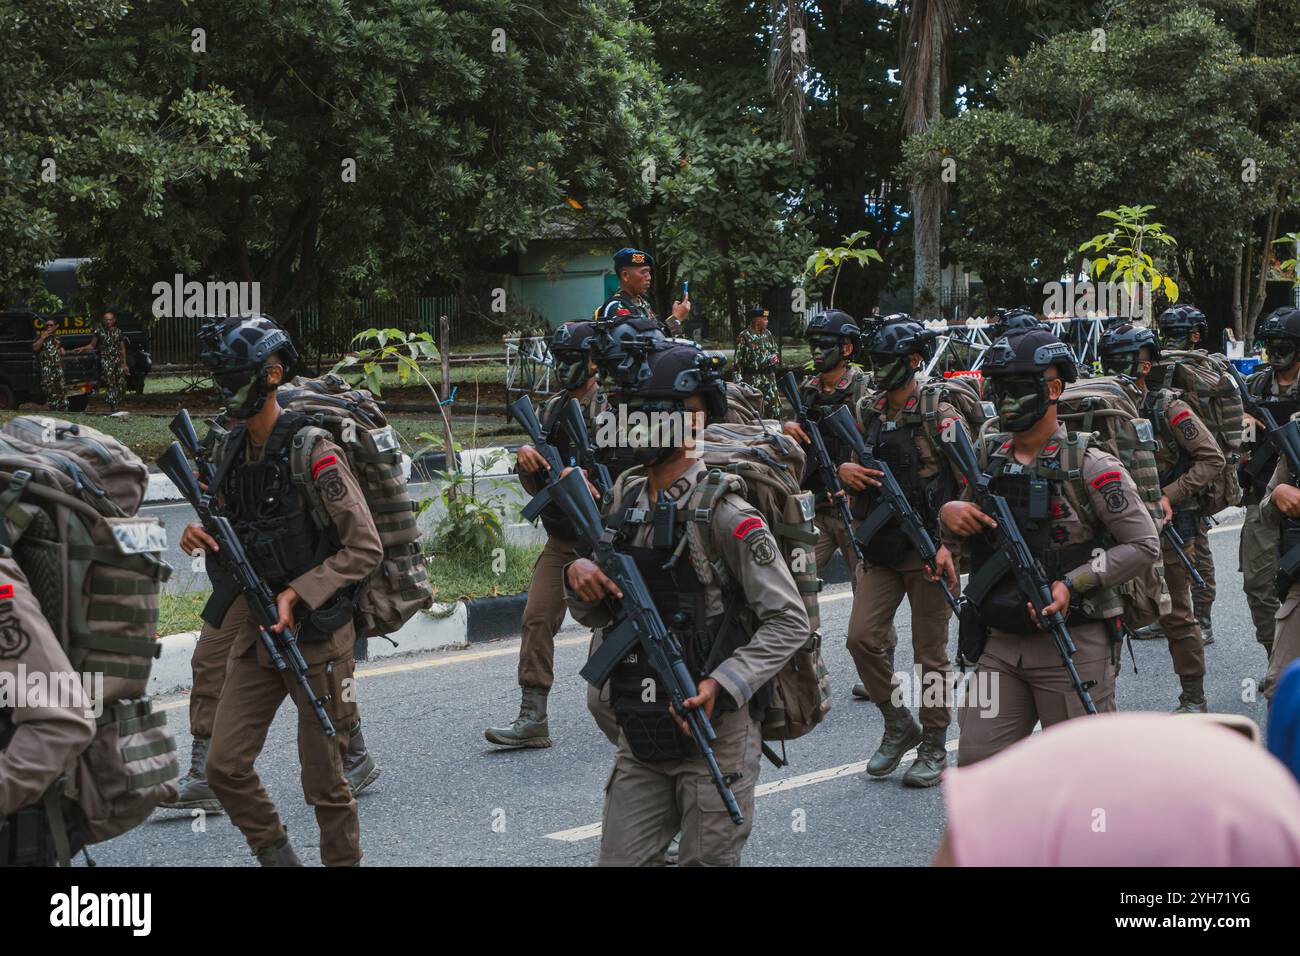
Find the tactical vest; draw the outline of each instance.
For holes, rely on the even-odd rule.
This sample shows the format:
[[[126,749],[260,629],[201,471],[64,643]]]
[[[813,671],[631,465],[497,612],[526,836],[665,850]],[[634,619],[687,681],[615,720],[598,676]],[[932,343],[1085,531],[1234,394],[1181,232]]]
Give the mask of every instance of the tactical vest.
[[[909,503],[921,518],[932,538],[938,538],[938,511],[942,504],[956,497],[956,483],[939,450],[933,446],[933,436],[938,435],[941,427],[937,412],[937,394],[920,392],[910,400],[896,422],[886,419],[886,396],[863,401],[860,408],[866,431],[865,443],[881,461],[888,465]],[[908,555],[915,555],[915,549],[894,518],[874,535],[864,551],[871,564],[898,567]],[[930,444],[940,465],[936,475],[924,479],[919,475],[920,461],[916,445],[917,434]],[[862,497],[874,503],[870,493]]]
[[[711,621],[707,617],[705,588],[688,560],[678,560],[685,548],[685,522],[674,516],[671,528],[656,529],[656,538],[665,537],[650,548],[627,545],[637,525],[654,522],[654,512],[628,506],[606,523],[614,531],[617,550],[633,558],[645,581],[656,609],[681,649],[687,667],[697,684],[725,655],[719,656],[717,640],[725,614]],[[661,691],[661,679],[638,646],[614,668],[610,680],[611,705],[633,753],[642,760],[680,760],[698,755],[693,740],[681,734],[669,711],[669,700]],[[718,697],[715,714],[735,707],[726,694]]]
[[[1240,471],[1242,487],[1253,492],[1257,503],[1267,491],[1267,486],[1275,469],[1279,452],[1274,444],[1260,433],[1253,442],[1248,443],[1248,462],[1243,465]],[[1265,367],[1258,376],[1252,376],[1249,385],[1250,394],[1271,412],[1278,424],[1283,424],[1300,411],[1300,400],[1288,388],[1284,394],[1274,396],[1272,392],[1274,373],[1272,367]]]
[[[226,444],[225,454],[214,479],[219,490],[220,510],[231,522],[253,568],[274,592],[280,592],[298,577],[319,566],[341,547],[333,523],[323,528],[313,518],[293,480],[290,459],[291,443],[308,418],[300,412],[283,412],[277,420],[258,462],[247,461],[246,425],[241,423],[232,430]],[[332,626],[340,601],[349,602],[355,589],[345,589],[324,607],[316,609],[304,622],[298,640],[306,642],[326,639],[345,619]],[[204,620],[219,625],[237,592],[216,588],[203,613]],[[352,616],[349,604],[346,617]]]
[[[809,419],[815,426],[822,418],[831,414],[841,405],[852,400],[855,377],[851,365],[842,377],[846,384],[829,392],[822,390],[819,384],[820,375],[803,385],[801,398],[808,412]],[[819,507],[825,507],[825,497],[829,491],[827,481],[816,466],[815,459],[810,459],[810,466],[814,467],[805,484],[806,489],[814,493]],[[834,436],[822,434],[831,461],[838,463],[846,459],[846,451]]]
[[[1157,462],[1162,458],[1168,459],[1171,452],[1173,460],[1166,468],[1160,470],[1159,479],[1162,487],[1174,482],[1184,475],[1192,467],[1192,457],[1179,443],[1173,431],[1173,425],[1168,418],[1167,410],[1174,397],[1169,391],[1162,389],[1153,389],[1147,391],[1144,397],[1142,412],[1159,436],[1160,446],[1166,450],[1166,454],[1160,455],[1157,448]]]
[[[985,471],[991,492],[1005,497],[1031,553],[1037,556],[1048,581],[1056,581],[1075,568],[1091,560],[1097,547],[1107,548],[1112,540],[1092,511],[1081,474],[1088,440],[1085,434],[1071,433],[1060,447],[1060,459],[1043,456],[1033,465],[1022,465],[1010,458],[1004,446],[991,456]],[[982,534],[972,537],[971,574],[965,593],[979,609],[981,619],[988,627],[1014,634],[1037,634],[1041,630],[1032,623],[1012,573],[1008,571],[995,580],[980,571],[993,568],[995,549],[990,535]],[[1081,597],[1070,607],[1066,623],[1077,623],[1083,620],[1105,620],[1121,615],[1123,607],[1119,590],[1106,586]],[[1069,529],[1054,511],[1053,499],[1073,508],[1081,523],[1092,530],[1093,540],[1083,542],[1068,542]],[[1044,449],[1055,451],[1055,441]]]

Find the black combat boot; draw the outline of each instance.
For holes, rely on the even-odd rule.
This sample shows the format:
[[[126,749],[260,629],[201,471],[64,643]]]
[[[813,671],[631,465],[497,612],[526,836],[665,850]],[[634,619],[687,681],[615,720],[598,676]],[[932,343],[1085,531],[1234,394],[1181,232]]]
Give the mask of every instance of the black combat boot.
[[[853,697],[865,701],[870,701],[870,695],[866,688],[864,683],[859,682],[854,684],[851,691]]]
[[[299,867],[303,865],[297,856],[287,834],[271,845],[255,850],[254,854],[259,864],[264,867]]]
[[[1182,689],[1179,699],[1179,705],[1173,712],[1177,714],[1182,713],[1207,713],[1208,709],[1203,687],[1204,677],[1180,677]]]
[[[347,750],[344,759],[344,772],[354,797],[377,779],[382,771],[368,752],[359,721],[351,731]]]
[[[211,739],[195,736],[192,742],[191,766],[189,772],[177,782],[178,794],[174,801],[159,804],[162,808],[178,810],[191,810],[198,809],[208,813],[222,813],[222,808],[215,794],[210,788],[206,779],[206,765]]]
[[[885,728],[881,743],[868,762],[867,773],[873,776],[886,776],[896,769],[905,753],[917,745],[923,737],[922,728],[905,706],[897,706],[888,701],[879,704],[885,723]]]
[[[909,787],[924,788],[933,787],[941,782],[942,775],[947,765],[947,753],[945,745],[946,728],[924,730],[922,739],[917,748],[917,757],[904,776],[902,783]]]
[[[1203,645],[1207,646],[1215,642],[1214,641],[1212,621],[1208,615],[1204,618],[1198,619]]]
[[[520,712],[515,721],[507,727],[490,727],[485,732],[485,738],[491,743],[507,747],[548,748],[552,746],[547,717],[547,706],[548,688],[525,685],[522,689]]]

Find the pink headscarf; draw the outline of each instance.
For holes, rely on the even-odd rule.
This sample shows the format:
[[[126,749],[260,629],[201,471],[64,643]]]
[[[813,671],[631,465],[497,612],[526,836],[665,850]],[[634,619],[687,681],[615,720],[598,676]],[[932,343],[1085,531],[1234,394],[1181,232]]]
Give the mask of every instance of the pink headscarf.
[[[1082,717],[1061,723],[980,763],[944,773],[949,844],[957,866],[1300,866],[1300,789],[1282,764],[1234,730],[1173,715],[1134,713]]]

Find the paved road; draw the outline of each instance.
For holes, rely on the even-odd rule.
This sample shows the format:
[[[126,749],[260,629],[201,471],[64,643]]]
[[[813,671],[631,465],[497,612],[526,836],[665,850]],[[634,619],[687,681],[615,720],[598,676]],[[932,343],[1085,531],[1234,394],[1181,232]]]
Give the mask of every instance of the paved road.
[[[518,702],[515,680],[518,640],[474,645],[467,650],[387,660],[363,670],[359,685],[367,739],[383,767],[383,777],[359,798],[366,863],[371,865],[590,864],[596,860],[602,789],[610,768],[612,749],[586,713],[583,685],[576,674],[585,657],[587,633],[573,627],[559,635],[550,725],[557,742],[551,750],[497,752],[483,741],[482,727],[513,718]],[[854,671],[843,640],[850,603],[847,586],[823,591],[823,621],[836,705],[822,728],[788,747],[793,766],[777,771],[764,764],[754,830],[743,860],[748,865],[923,865],[930,859],[944,822],[941,792],[904,790],[900,771],[887,780],[870,779],[859,769],[880,738],[882,724],[876,707],[849,699]],[[1264,658],[1251,633],[1237,568],[1238,527],[1229,525],[1211,535],[1221,589],[1215,611],[1216,642],[1208,648],[1210,702],[1215,709],[1244,714],[1263,724],[1265,704],[1243,701],[1243,688],[1263,676]],[[241,836],[224,817],[208,817],[203,833],[189,816],[159,811],[149,823],[93,851],[99,865],[248,865],[252,862]],[[316,827],[298,787],[292,711],[283,709],[258,765],[305,861],[318,862]],[[1168,710],[1176,703],[1178,687],[1164,642],[1136,643],[1137,675],[1126,655],[1118,692],[1121,709]],[[165,702],[183,754],[190,744],[184,698]],[[900,669],[912,667],[906,612],[898,616]],[[957,727],[948,732],[954,750]]]

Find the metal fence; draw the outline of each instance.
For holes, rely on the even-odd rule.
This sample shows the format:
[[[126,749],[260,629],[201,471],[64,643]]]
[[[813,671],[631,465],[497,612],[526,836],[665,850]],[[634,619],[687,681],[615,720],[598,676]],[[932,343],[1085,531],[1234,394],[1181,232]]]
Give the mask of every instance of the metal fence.
[[[472,339],[479,331],[468,315],[463,322],[456,295],[439,295],[402,297],[387,302],[371,299],[341,302],[332,308],[324,308],[318,302],[291,313],[284,323],[291,333],[299,350],[309,361],[337,356],[350,349],[353,336],[368,328],[396,328],[405,331],[427,331],[437,338],[439,317],[446,314],[451,320],[451,343]],[[202,320],[198,316],[161,319],[151,323],[149,329],[150,350],[155,365],[191,366],[199,363],[198,329]]]

